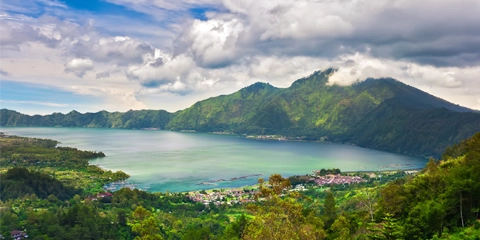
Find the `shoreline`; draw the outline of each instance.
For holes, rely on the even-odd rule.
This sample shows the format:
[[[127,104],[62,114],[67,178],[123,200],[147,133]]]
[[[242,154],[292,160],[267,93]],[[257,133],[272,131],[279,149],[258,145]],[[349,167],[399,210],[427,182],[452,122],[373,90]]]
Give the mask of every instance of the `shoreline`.
[[[426,156],[418,155],[407,153],[403,153],[381,149],[367,147],[358,145],[354,143],[346,142],[323,140],[316,140],[294,139],[291,138],[301,138],[299,137],[292,137],[279,135],[275,135],[279,137],[271,139],[265,138],[253,137],[249,138],[246,133],[242,134],[238,134],[229,132],[204,132],[193,130],[186,130],[182,129],[178,130],[169,129],[153,128],[117,128],[95,127],[75,127],[53,126],[0,126],[0,131],[3,128],[62,128],[85,129],[91,129],[114,130],[137,130],[153,132],[158,131],[166,131],[180,133],[195,133],[202,134],[223,135],[227,135],[241,137],[248,139],[256,140],[275,141],[279,141],[277,138],[283,138],[280,141],[297,142],[327,143],[347,145],[352,146],[374,150],[416,157],[428,159],[434,156]],[[267,136],[267,135],[250,135],[248,136]],[[328,136],[324,136],[320,138],[328,139]],[[269,137],[274,135],[268,135]],[[149,130],[154,129],[156,130]]]
[[[376,166],[377,170],[367,169],[359,169],[352,171],[346,171],[342,173],[350,173],[348,174],[357,173],[382,172],[403,171],[417,170],[420,168],[412,167],[406,167],[406,164],[389,164],[391,165],[380,166]],[[243,135],[233,134],[223,132],[220,134],[226,135],[230,135],[243,136],[241,137],[257,140],[278,141],[279,138],[281,141],[312,142],[319,142],[332,143],[327,141],[311,141],[299,139],[288,139],[288,138],[276,135],[260,135],[263,137],[251,137]],[[199,190],[215,189],[215,186],[209,187],[213,183],[224,182],[228,182],[237,180],[242,180],[248,177],[258,177],[261,175],[255,174],[245,175],[247,176],[238,177],[234,177],[226,179],[217,179],[219,180],[206,179],[203,181],[196,184],[197,185],[204,185],[208,187]],[[89,165],[95,166],[104,171],[113,171],[118,170],[125,171],[122,169],[110,169],[102,166],[101,162],[95,161],[94,163],[90,162],[95,159],[89,159]],[[299,174],[292,174],[286,175],[283,177],[290,177],[292,176],[308,174],[308,172],[304,172]],[[154,192],[148,188],[150,186],[145,186],[145,191]],[[7,135],[12,135],[8,131],[8,126],[6,129]],[[177,191],[180,192],[189,192],[187,191]],[[250,185],[243,185],[246,186],[252,186]],[[217,132],[212,134],[218,134]],[[253,182],[252,180],[247,182]],[[132,178],[127,178],[128,180]],[[135,184],[138,185],[139,183]]]
[[[119,181],[113,182],[109,182],[102,187],[107,190],[112,190],[114,186],[121,186],[126,187],[132,189],[137,189],[148,192],[153,193],[162,193],[167,192],[171,193],[188,194],[195,194],[204,191],[208,193],[214,192],[233,191],[243,191],[244,189],[253,190],[257,188],[257,183],[250,185],[245,185],[237,187],[220,187],[206,188],[194,190],[178,191],[173,191],[169,190],[163,191],[152,191],[149,186],[143,187],[137,187],[141,184],[137,183],[132,183],[128,181],[129,178]],[[424,168],[409,168],[407,169],[388,170],[370,171],[366,170],[354,171],[346,171],[339,174],[340,176],[344,176],[369,175],[370,178],[373,178],[370,176],[379,176],[387,174],[405,173],[403,174],[408,175],[416,174]],[[296,177],[325,177],[310,173],[306,173],[308,174],[297,175],[281,176],[285,178]],[[219,186],[215,184],[201,184],[194,184],[200,186]],[[204,182],[212,182],[217,180],[210,180]],[[113,190],[116,191],[122,188],[120,188]],[[259,174],[250,174],[252,176]],[[229,181],[221,181],[224,182],[231,182]],[[317,170],[312,170],[313,172]]]

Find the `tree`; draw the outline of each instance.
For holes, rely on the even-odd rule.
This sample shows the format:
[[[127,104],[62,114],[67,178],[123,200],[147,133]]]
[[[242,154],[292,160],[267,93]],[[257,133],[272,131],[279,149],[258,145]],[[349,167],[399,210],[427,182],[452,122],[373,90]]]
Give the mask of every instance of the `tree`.
[[[374,215],[377,205],[378,192],[374,189],[365,188],[359,195],[357,198],[358,202],[358,206],[365,211],[367,211],[370,217],[372,222],[374,221]]]
[[[385,187],[380,190],[380,198],[379,203],[382,209],[386,212],[392,214],[397,217],[404,211],[405,207],[404,205],[407,201],[406,193],[403,184],[404,184],[404,180],[397,180],[390,183]],[[373,216],[375,200],[372,196],[373,194],[367,192],[362,198],[360,198],[362,202],[361,205],[366,211],[368,211],[371,217],[371,221],[373,221]]]
[[[291,184],[288,178],[284,178],[279,174],[272,174],[269,179],[269,183],[270,187],[266,186],[265,187],[265,182],[263,178],[258,179],[259,187],[259,191],[256,197],[260,197],[269,198],[273,196],[277,196],[283,192],[285,190],[291,187]]]
[[[293,192],[283,197],[279,197],[282,190],[289,187],[289,180],[282,178],[279,174],[275,174],[270,177],[270,182],[271,188],[265,187],[263,179],[259,179],[260,186],[260,190],[257,197],[265,200],[255,204],[248,205],[247,208],[255,217],[246,226],[243,232],[243,238],[248,240],[251,239],[263,239],[267,240],[272,239],[324,239],[326,234],[323,229],[323,221],[311,211],[304,208],[303,204],[298,201],[299,193]]]
[[[345,240],[352,239],[350,232],[350,225],[348,221],[345,216],[341,215],[343,216],[338,217],[332,225],[331,228],[331,230],[336,236],[335,240],[336,239],[341,240]]]
[[[371,232],[366,236],[370,239],[375,240],[394,240],[403,239],[403,228],[397,223],[397,219],[394,218],[392,214],[387,213],[380,224],[370,223],[370,227],[367,229]]]
[[[236,218],[236,220],[228,225],[225,231],[224,237],[228,239],[241,239],[245,228],[248,223],[248,221],[244,214],[243,213],[240,217]]]
[[[131,225],[133,233],[134,232],[140,235],[134,238],[140,240],[163,240],[162,236],[159,233],[160,229],[158,223],[150,211],[147,210],[141,206],[138,206],[132,214],[134,221]]]
[[[327,194],[324,205],[324,210],[325,224],[326,228],[328,228],[332,225],[336,218],[336,204],[334,196],[332,192],[331,191],[327,191]]]

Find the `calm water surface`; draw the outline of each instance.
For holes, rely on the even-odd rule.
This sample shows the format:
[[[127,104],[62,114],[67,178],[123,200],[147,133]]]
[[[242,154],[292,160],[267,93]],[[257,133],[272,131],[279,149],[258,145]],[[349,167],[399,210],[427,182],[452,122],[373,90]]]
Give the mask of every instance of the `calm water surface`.
[[[247,139],[237,136],[158,131],[84,128],[51,128],[29,127],[2,127],[0,131],[13,135],[54,139],[60,141],[62,146],[75,147],[84,150],[101,151],[105,153],[107,157],[90,161],[110,170],[121,170],[131,175],[130,182],[137,184],[139,188],[145,188],[151,191],[173,192],[226,187],[238,187],[256,183],[258,177],[249,177],[243,180],[222,182],[207,186],[198,184],[202,182],[220,179],[227,179],[255,174],[263,174],[264,179],[273,173],[279,173],[284,176],[303,175],[322,168],[339,168],[343,171],[355,171],[420,168],[425,166],[427,160],[423,158],[397,154],[347,145],[331,143],[303,142],[269,141]]]

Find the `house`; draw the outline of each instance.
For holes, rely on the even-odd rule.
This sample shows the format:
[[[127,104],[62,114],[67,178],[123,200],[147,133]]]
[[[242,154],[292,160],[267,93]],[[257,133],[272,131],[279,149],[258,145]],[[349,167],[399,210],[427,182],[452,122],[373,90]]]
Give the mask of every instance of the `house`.
[[[294,187],[296,188],[289,190],[292,191],[305,191],[307,190],[304,185],[300,184],[299,184]]]
[[[104,193],[100,193],[95,196],[90,196],[84,200],[86,200],[95,201],[102,198],[109,197],[113,197],[113,194],[110,192],[106,192]]]
[[[28,236],[24,231],[14,230],[12,232],[11,230],[11,235],[12,239],[19,240],[28,238]]]

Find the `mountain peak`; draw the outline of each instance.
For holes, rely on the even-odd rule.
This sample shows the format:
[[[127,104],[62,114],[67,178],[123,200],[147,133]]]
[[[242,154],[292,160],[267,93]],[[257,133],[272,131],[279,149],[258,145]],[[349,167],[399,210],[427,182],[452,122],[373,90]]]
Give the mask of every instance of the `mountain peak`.
[[[323,71],[319,70],[320,71],[316,71],[307,77],[306,77],[299,79],[292,83],[291,87],[294,88],[298,88],[302,86],[313,87],[325,86],[330,76],[338,70],[331,68],[329,68]]]
[[[242,92],[250,92],[257,93],[261,91],[266,90],[268,91],[277,89],[277,88],[273,86],[268,83],[261,82],[257,82],[249,86],[245,87],[240,90]]]
[[[70,111],[67,115],[76,115],[81,114],[81,113],[75,110]]]

